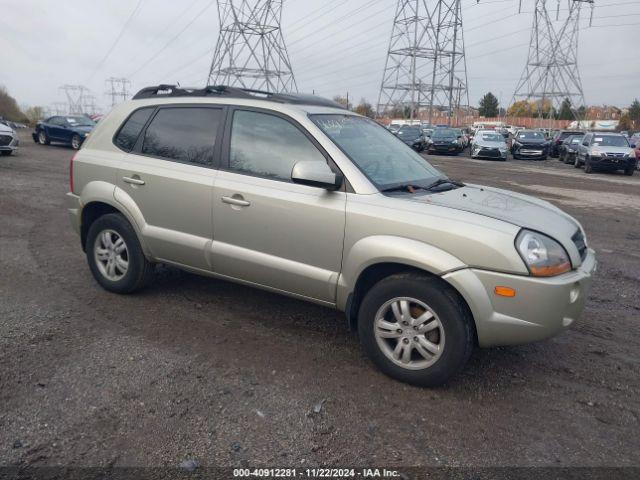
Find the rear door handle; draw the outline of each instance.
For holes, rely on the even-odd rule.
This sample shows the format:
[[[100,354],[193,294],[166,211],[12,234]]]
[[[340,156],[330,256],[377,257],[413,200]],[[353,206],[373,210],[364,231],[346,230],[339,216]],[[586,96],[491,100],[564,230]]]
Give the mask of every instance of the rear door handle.
[[[242,196],[223,196],[221,199],[223,203],[226,203],[232,205],[245,207],[250,205],[250,202],[243,199]]]
[[[134,185],[145,185],[145,181],[139,178],[133,177],[126,177],[126,176],[122,178],[124,182],[127,183]]]

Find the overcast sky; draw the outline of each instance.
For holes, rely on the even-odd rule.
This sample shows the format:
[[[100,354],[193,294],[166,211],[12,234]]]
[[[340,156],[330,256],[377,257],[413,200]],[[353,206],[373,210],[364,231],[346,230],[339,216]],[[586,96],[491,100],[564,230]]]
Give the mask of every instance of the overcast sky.
[[[107,106],[105,79],[111,76],[131,78],[134,90],[147,85],[179,81],[183,85],[203,85],[206,80],[218,31],[217,2],[210,0],[140,0],[139,9],[124,27],[139,0],[0,0],[0,81],[21,104],[47,105],[64,99],[58,87],[64,84],[83,84],[90,88],[101,106]],[[329,97],[347,92],[356,100],[363,97],[376,103],[397,0],[290,0],[285,2],[282,25],[299,90]],[[526,60],[534,0],[522,0],[524,13],[517,15],[518,0],[462,0],[470,97],[473,106],[489,89],[505,104],[509,102]],[[593,27],[581,30],[579,60],[587,103],[626,106],[636,97],[640,97],[640,60],[637,47],[640,29],[640,0],[596,0]],[[564,9],[568,0],[560,0]]]

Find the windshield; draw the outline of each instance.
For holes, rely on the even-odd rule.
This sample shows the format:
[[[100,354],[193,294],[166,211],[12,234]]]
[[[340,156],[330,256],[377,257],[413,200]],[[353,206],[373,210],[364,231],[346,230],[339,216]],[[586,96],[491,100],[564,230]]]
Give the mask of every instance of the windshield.
[[[524,131],[517,134],[518,138],[518,139],[529,140],[535,139],[538,140],[544,140],[545,138],[544,134],[540,132],[532,131]]]
[[[381,190],[397,185],[408,184],[419,186],[424,186],[428,185],[438,178],[444,178],[443,174],[433,167],[424,159],[383,127],[370,119],[351,115],[328,114],[309,115],[312,121],[338,146],[376,187]]]
[[[455,130],[449,129],[445,129],[439,128],[441,129],[436,129],[432,135],[433,138],[455,138],[458,136]]]
[[[398,132],[399,137],[414,138],[418,137],[421,135],[421,131],[419,128],[413,127],[402,127]]]
[[[595,136],[592,145],[595,146],[623,147],[629,147],[629,144],[626,138],[622,136],[617,136],[610,135],[606,136]]]
[[[564,141],[570,144],[580,144],[583,138],[583,136],[571,136],[571,137]]]
[[[74,126],[94,126],[95,124],[96,123],[87,117],[77,116],[73,116],[75,117],[65,117],[66,120],[69,125]]]
[[[494,133],[483,133],[481,137],[483,141],[494,142],[500,142],[504,143],[504,137],[501,135]]]

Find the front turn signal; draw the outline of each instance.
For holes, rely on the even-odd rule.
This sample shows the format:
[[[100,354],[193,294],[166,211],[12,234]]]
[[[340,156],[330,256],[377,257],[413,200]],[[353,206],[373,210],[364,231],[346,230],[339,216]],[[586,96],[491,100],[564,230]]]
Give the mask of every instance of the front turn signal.
[[[516,292],[515,289],[509,287],[503,286],[496,286],[494,289],[494,293],[499,296],[512,298],[516,296]]]

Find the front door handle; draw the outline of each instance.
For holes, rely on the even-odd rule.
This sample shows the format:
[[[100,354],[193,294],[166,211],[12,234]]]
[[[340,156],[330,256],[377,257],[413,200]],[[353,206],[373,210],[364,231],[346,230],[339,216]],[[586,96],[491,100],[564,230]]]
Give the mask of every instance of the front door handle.
[[[221,199],[223,203],[225,203],[236,206],[240,206],[245,207],[250,205],[250,202],[243,199],[243,197],[239,195],[235,195],[233,196],[223,196]]]
[[[126,177],[126,176],[122,178],[124,182],[127,183],[134,185],[145,185],[145,181],[136,176],[137,177]]]

